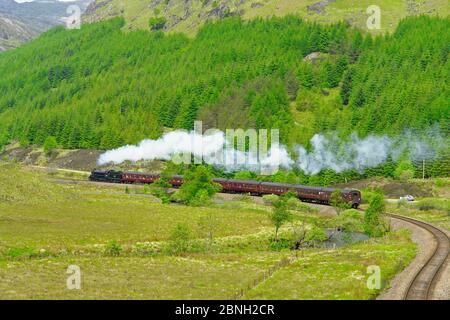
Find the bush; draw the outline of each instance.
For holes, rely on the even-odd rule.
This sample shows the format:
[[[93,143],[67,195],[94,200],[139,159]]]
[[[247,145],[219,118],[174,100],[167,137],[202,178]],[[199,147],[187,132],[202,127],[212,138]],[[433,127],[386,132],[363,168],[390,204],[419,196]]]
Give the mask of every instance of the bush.
[[[167,189],[162,187],[156,186],[158,185],[155,185],[151,186],[147,186],[146,190],[144,187],[144,191],[145,193],[149,193],[152,195],[156,197],[162,201],[162,203],[167,204],[171,202],[171,198],[169,194]]]
[[[200,207],[201,206],[206,206],[210,204],[211,202],[211,198],[208,193],[207,190],[201,189],[202,190],[198,190],[194,197],[190,200],[189,205],[194,206]]]
[[[163,29],[165,26],[167,21],[165,17],[153,17],[149,19],[149,23],[150,29],[154,31]]]
[[[175,255],[183,253],[188,252],[191,247],[193,237],[191,229],[186,225],[182,224],[178,224],[172,231],[170,236],[170,240],[166,249],[169,254],[175,254]]]
[[[114,241],[110,241],[106,246],[104,250],[105,255],[112,256],[119,256],[123,250],[120,244],[113,240]]]
[[[450,180],[442,179],[436,179],[435,184],[435,186],[439,188],[450,187]]]
[[[268,205],[273,205],[277,200],[278,202],[279,197],[276,195],[273,194],[269,195],[265,195],[262,197],[265,204]]]
[[[362,203],[370,203],[372,198],[378,194],[383,193],[383,192],[381,189],[377,188],[367,188],[361,190]]]
[[[161,252],[161,244],[156,242],[138,242],[131,247],[131,252],[135,254],[146,256],[156,255],[157,254]]]
[[[403,160],[398,163],[396,168],[394,172],[394,176],[398,179],[405,182],[413,178],[414,176],[414,168],[413,164],[409,161],[407,160]]]
[[[215,194],[216,193],[221,190],[221,186],[217,184],[212,181],[212,174],[209,168],[204,166],[198,166],[194,169],[185,174],[184,178],[184,182],[179,191],[174,194],[172,198],[176,201],[182,202],[188,205],[195,206],[207,205]]]
[[[330,203],[335,209],[338,215],[340,215],[343,210],[349,209],[351,208],[351,204],[346,201],[343,197],[342,191],[341,189],[337,189],[331,194],[331,198]]]
[[[377,193],[373,195],[373,196],[369,204],[369,208],[366,211],[364,217],[364,230],[366,234],[372,237],[379,237],[385,234],[388,230],[388,226],[386,222],[380,216],[385,213],[385,206],[383,194]]]
[[[275,239],[277,238],[272,238],[271,237],[269,246],[271,250],[279,251],[283,249],[288,249],[292,248],[293,244],[292,239],[282,238]]]
[[[408,205],[408,201],[404,199],[400,199],[397,203],[397,208],[407,207]]]
[[[430,198],[427,198],[420,200],[415,203],[409,204],[423,211],[432,210],[439,210],[448,212],[450,215],[450,200],[446,199]]]
[[[55,137],[51,136],[50,136],[48,137],[47,137],[43,145],[43,149],[44,151],[47,155],[51,153],[53,150],[53,149],[57,148],[57,142]]]
[[[354,209],[350,209],[343,212],[338,216],[334,218],[334,223],[335,227],[340,229],[345,232],[355,232],[364,231],[364,217],[362,213]]]
[[[328,239],[328,237],[324,229],[313,225],[312,229],[308,230],[306,233],[305,237],[305,241],[311,245],[315,246],[319,243],[324,241]]]
[[[30,258],[38,256],[39,254],[37,250],[33,248],[29,247],[12,247],[14,248],[9,248],[6,252],[6,256],[13,259],[20,258]]]

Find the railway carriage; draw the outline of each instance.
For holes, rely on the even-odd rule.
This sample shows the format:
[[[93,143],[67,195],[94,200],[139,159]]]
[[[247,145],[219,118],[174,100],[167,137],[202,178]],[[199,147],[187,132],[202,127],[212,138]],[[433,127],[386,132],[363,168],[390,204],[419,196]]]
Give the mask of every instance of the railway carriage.
[[[212,181],[221,185],[223,192],[232,193],[249,193],[253,195],[265,195],[270,194],[281,195],[293,190],[301,201],[325,204],[330,204],[332,194],[336,189],[331,188],[313,187],[293,184],[266,182],[262,182],[250,180],[235,180],[229,179],[217,178]],[[95,181],[117,183],[131,183],[150,184],[155,182],[160,178],[160,174],[153,174],[126,172],[120,172],[111,170],[105,171],[94,170],[90,177],[90,181]],[[361,193],[357,190],[344,189],[342,192],[342,198],[349,202],[353,208],[357,208],[361,201]],[[169,178],[169,183],[174,187],[180,187],[183,183],[183,176],[176,175]]]

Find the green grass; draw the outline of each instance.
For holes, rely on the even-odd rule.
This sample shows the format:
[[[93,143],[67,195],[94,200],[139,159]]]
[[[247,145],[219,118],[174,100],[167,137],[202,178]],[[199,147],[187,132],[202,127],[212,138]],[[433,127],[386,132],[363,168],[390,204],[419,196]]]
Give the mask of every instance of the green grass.
[[[221,255],[209,257],[196,257],[116,258],[94,257],[88,258],[80,257],[34,260],[22,262],[7,262],[6,267],[0,268],[0,298],[9,299],[155,299],[231,299],[239,289],[254,277],[264,272],[266,265],[272,264],[273,256],[260,256],[258,261],[249,259],[244,256],[235,256]],[[66,288],[67,270],[68,265],[78,265],[81,270],[81,290],[70,291]]]
[[[0,168],[0,180],[4,182],[0,191],[0,198],[8,200],[0,202],[0,247],[22,247],[31,246],[39,248],[48,248],[102,244],[114,239],[123,244],[145,241],[158,241],[167,240],[174,225],[178,223],[186,224],[195,231],[200,231],[199,223],[201,218],[209,214],[213,215],[217,218],[216,236],[243,235],[256,232],[270,224],[266,213],[251,209],[241,209],[237,215],[235,209],[209,208],[194,208],[185,206],[160,204],[152,197],[139,194],[126,195],[124,190],[88,186],[60,185],[48,182],[45,175],[32,172],[23,172],[19,168],[3,164]]]
[[[89,257],[75,256],[35,259],[21,261],[9,260],[0,264],[0,290],[2,299],[232,299],[240,292],[244,292],[244,298],[249,299],[370,299],[375,297],[379,291],[371,291],[366,288],[367,275],[366,270],[368,265],[380,265],[382,272],[383,288],[387,285],[387,281],[404,268],[415,255],[415,245],[409,242],[408,237],[400,232],[387,238],[346,248],[331,250],[306,250],[299,254],[298,260],[291,265],[280,269],[265,281],[253,288],[254,282],[262,277],[282,259],[292,254],[285,252],[259,252],[240,254],[194,254],[177,257],[158,256],[149,258],[127,257]],[[69,265],[78,265],[81,269],[82,287],[80,291],[71,291],[66,289],[66,270]]]
[[[450,212],[449,205],[450,201],[449,199],[435,198],[424,198],[426,199],[421,199],[412,203],[407,203],[399,207],[397,204],[391,204],[387,207],[389,212],[410,217],[416,219],[431,223],[432,224],[443,229],[450,230]]]
[[[349,299],[374,299],[380,291],[368,289],[366,284],[368,276],[366,267],[374,265],[379,266],[381,270],[382,289],[389,287],[389,280],[397,273],[404,269],[414,258],[417,246],[409,242],[409,236],[404,231],[379,240],[367,243],[354,245],[336,250],[309,250],[302,254],[296,262],[274,274],[270,279],[250,291],[245,297],[249,299],[328,299],[336,300]]]
[[[383,271],[384,284],[405,266],[414,255],[415,245],[410,242],[408,235],[398,232],[381,239],[373,239],[365,243],[331,250],[307,249],[297,252],[289,250],[272,251],[267,242],[274,232],[268,218],[269,207],[252,203],[244,197],[203,208],[159,204],[153,197],[133,191],[127,195],[124,189],[83,185],[60,185],[47,181],[51,176],[14,165],[0,164],[0,233],[0,299],[233,299],[243,292],[243,298],[271,299],[347,298],[364,299],[372,298],[379,292],[364,290],[367,276],[364,271],[368,265],[379,264]],[[192,250],[177,256],[168,255],[164,248],[175,225],[180,223],[190,226],[201,250]],[[209,213],[216,217],[214,244],[206,252],[202,246],[205,232],[198,222]],[[73,291],[66,289],[67,269],[70,264],[81,267],[82,289]],[[302,216],[310,225],[327,222],[325,218],[314,212],[296,212],[293,224]],[[108,255],[106,249],[109,243],[118,243],[117,256]],[[288,258],[294,259],[297,255],[298,261],[279,268],[280,263]],[[286,225],[279,234],[289,234],[291,225]],[[276,270],[271,277],[267,277],[269,270]]]

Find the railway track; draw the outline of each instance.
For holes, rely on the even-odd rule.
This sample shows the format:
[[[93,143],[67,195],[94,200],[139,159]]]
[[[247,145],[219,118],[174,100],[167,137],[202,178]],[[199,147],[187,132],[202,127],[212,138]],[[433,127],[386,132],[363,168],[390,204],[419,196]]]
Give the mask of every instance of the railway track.
[[[436,242],[435,249],[430,257],[417,273],[409,284],[402,300],[430,300],[441,272],[443,269],[449,253],[450,247],[450,240],[446,233],[435,227],[427,223],[406,217],[392,214],[388,214],[387,216],[413,224],[431,233]]]

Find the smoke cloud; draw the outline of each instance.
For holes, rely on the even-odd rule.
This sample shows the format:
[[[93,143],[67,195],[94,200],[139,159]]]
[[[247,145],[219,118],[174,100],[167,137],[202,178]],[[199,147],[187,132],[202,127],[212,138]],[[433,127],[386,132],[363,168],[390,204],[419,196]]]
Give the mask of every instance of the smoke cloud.
[[[294,153],[290,155],[286,146],[275,144],[262,156],[252,152],[237,151],[227,142],[226,135],[219,130],[205,136],[196,132],[177,131],[171,132],[156,140],[144,140],[137,145],[130,145],[109,151],[101,155],[98,161],[99,165],[104,165],[110,163],[118,164],[125,161],[154,160],[172,160],[183,161],[190,163],[192,159],[214,165],[228,171],[248,170],[268,174],[274,173],[280,168],[289,169],[296,168],[301,169],[306,175],[314,175],[326,169],[330,169],[338,173],[348,170],[356,170],[362,173],[365,169],[378,166],[390,159],[397,160],[401,157],[406,157],[413,161],[429,160],[435,158],[439,149],[446,146],[446,140],[442,138],[437,127],[428,130],[419,135],[411,131],[406,131],[401,135],[393,137],[385,135],[370,135],[361,139],[355,132],[343,142],[336,133],[326,134],[317,134],[311,139],[309,148],[298,145],[294,147]]]

